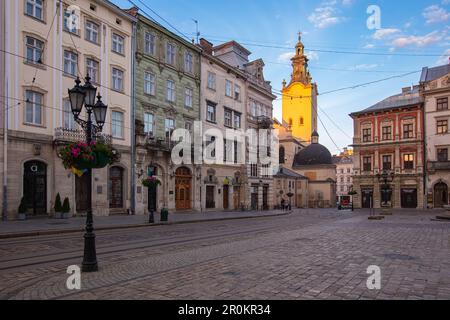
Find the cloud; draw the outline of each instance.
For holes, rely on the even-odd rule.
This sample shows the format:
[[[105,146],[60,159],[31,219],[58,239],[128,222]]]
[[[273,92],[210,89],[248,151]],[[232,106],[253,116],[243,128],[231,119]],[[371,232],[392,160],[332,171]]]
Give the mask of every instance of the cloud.
[[[306,51],[305,54],[308,58],[311,61],[315,61],[319,60],[319,56],[317,52],[313,51]]]
[[[337,4],[336,0],[326,2],[322,3],[321,6],[317,7],[314,11],[307,19],[317,28],[322,29],[341,23],[346,19],[343,17],[339,16],[337,8],[336,9]],[[343,0],[342,4],[349,4],[349,1]]]
[[[278,62],[290,62],[290,60],[294,57],[295,53],[296,52],[286,52],[281,54],[280,54],[278,58]]]
[[[436,63],[437,66],[449,64],[450,50],[450,49],[447,49],[443,54],[438,60]],[[450,3],[450,0],[449,1]]]
[[[362,48],[367,49],[372,49],[376,46],[373,44],[367,44]]]
[[[387,28],[383,29],[380,29],[376,31],[373,35],[373,38],[376,40],[381,40],[392,36],[395,34],[400,32],[400,30],[395,28]]]
[[[428,24],[430,24],[444,22],[448,21],[450,18],[450,12],[447,12],[447,10],[437,5],[433,5],[428,7],[424,10],[423,15],[425,17],[427,25]]]
[[[369,70],[374,69],[378,67],[378,64],[360,64],[355,66],[351,69],[356,70]]]
[[[424,36],[401,36],[397,38],[392,41],[392,45],[397,48],[403,48],[408,46],[425,47],[432,44],[436,43],[440,41],[444,38],[444,35],[438,31],[434,31]]]
[[[295,54],[295,52],[286,52],[279,55],[277,60],[281,63],[287,63],[291,61]],[[307,56],[310,61],[315,61],[319,60],[319,56],[317,52],[313,51],[306,51],[305,54]]]

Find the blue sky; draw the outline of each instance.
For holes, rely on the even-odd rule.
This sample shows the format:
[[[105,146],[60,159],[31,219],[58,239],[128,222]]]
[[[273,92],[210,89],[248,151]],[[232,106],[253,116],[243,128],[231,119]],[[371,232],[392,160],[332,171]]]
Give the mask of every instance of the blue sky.
[[[310,68],[313,79],[318,85],[319,93],[378,80],[419,70],[426,66],[430,67],[447,63],[450,52],[450,0],[370,0],[331,0],[319,1],[297,0],[237,0],[217,1],[195,0],[140,0],[188,37],[194,37],[196,27],[192,19],[198,20],[201,36],[217,44],[233,39],[244,44],[252,53],[251,59],[263,58],[266,63],[265,76],[275,89],[281,89],[283,78],[289,81],[291,70],[289,58],[293,51],[299,30],[303,32],[303,41],[310,58]],[[340,149],[352,143],[353,127],[349,113],[363,109],[389,96],[400,92],[401,88],[418,83],[420,72],[406,76],[357,88],[319,96],[319,108],[325,111],[332,121],[324,113],[318,112],[329,133]],[[378,5],[381,15],[379,29],[368,29],[367,22],[370,15],[366,12],[370,5]],[[337,149],[322,125],[319,125],[320,142],[328,147],[332,153],[338,153]],[[144,11],[170,30],[176,32],[138,0],[132,0]],[[344,54],[322,51],[336,51],[378,53],[382,55]],[[281,119],[281,103],[277,100],[274,105],[274,116]],[[112,0],[124,9],[132,6],[128,0]],[[426,55],[430,56],[399,56],[398,54]]]

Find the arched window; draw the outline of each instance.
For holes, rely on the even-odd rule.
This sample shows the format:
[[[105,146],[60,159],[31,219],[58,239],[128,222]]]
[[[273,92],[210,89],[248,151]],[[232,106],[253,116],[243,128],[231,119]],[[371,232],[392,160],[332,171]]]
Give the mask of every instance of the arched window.
[[[304,118],[302,117],[301,116],[299,122],[300,126],[303,126],[304,124]]]
[[[289,120],[289,127],[292,127],[293,123],[293,121],[291,117]]]
[[[279,162],[280,164],[284,164],[285,162],[285,149],[282,145],[279,149]]]

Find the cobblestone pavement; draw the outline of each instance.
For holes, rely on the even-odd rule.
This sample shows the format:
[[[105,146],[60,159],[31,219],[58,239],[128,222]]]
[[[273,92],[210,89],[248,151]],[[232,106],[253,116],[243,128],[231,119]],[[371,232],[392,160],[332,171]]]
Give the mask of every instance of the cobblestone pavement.
[[[97,238],[100,272],[82,275],[82,288],[79,292],[66,289],[67,265],[79,264],[82,254],[82,234],[61,235],[5,240],[0,240],[0,299],[244,299],[450,299],[450,223],[430,221],[437,213],[423,212],[397,212],[381,221],[368,221],[366,212],[358,211],[353,213],[330,210],[300,210],[289,216],[230,221],[216,221],[185,225],[172,225],[143,229],[133,229],[98,232]],[[366,284],[369,275],[365,272],[371,264],[381,267],[381,290],[368,290]]]

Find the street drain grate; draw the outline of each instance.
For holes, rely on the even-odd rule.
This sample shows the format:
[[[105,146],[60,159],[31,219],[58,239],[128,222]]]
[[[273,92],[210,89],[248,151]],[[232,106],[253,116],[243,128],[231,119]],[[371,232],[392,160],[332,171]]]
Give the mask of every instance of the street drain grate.
[[[394,260],[403,260],[405,261],[416,260],[416,258],[408,255],[398,254],[385,254],[384,256],[389,259]]]

